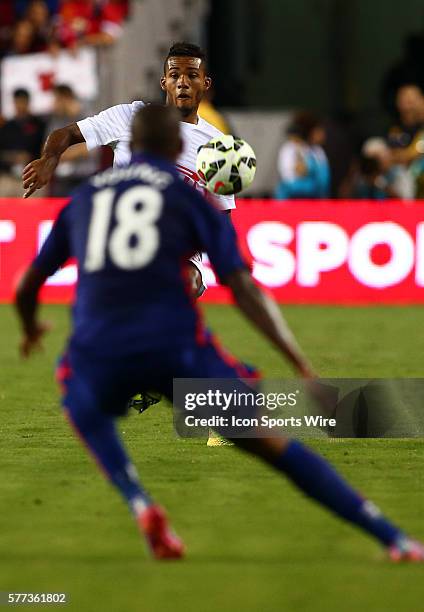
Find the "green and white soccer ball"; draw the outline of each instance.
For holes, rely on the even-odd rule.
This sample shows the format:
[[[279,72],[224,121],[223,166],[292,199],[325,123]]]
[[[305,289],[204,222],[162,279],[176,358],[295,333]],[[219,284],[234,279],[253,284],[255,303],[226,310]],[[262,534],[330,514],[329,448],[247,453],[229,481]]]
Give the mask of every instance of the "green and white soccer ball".
[[[256,170],[256,156],[250,145],[242,139],[237,139],[230,135],[223,135],[211,140],[199,148],[197,158],[197,173],[204,182],[208,191],[221,195],[236,194],[250,186],[254,178]]]

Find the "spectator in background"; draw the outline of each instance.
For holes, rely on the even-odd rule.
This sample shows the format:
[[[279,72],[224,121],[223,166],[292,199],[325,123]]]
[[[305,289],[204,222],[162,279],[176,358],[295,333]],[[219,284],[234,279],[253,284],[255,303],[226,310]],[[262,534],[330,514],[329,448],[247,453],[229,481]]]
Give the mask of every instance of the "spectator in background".
[[[24,89],[16,89],[13,95],[15,113],[13,119],[6,121],[0,129],[0,196],[5,197],[22,197],[22,187],[19,178],[25,165],[39,156],[44,135],[45,127],[43,122],[38,118],[32,115],[30,111],[30,97],[28,91]]]
[[[79,45],[105,46],[113,44],[122,33],[122,24],[127,12],[127,4],[121,0],[62,0],[58,22],[58,37],[64,47],[73,47]]]
[[[325,130],[320,120],[310,112],[302,112],[297,114],[288,133],[288,139],[281,147],[278,158],[278,168],[280,180],[276,190],[275,197],[279,199],[299,199],[303,198],[312,199],[324,198],[329,196],[330,188],[330,171],[327,157],[323,148],[326,137]]]
[[[33,28],[33,41],[32,46],[34,52],[41,52],[47,50],[53,35],[53,27],[47,3],[43,0],[33,0],[29,3],[24,17],[30,22]]]
[[[34,46],[35,42],[35,34],[33,25],[28,20],[24,19],[16,23],[13,29],[10,42],[7,48],[6,55],[20,55],[34,52],[35,48]]]
[[[412,177],[407,168],[395,163],[393,152],[384,139],[379,137],[367,139],[362,147],[360,158],[352,163],[349,173],[344,179],[339,197],[347,199],[360,199],[385,200],[390,198],[403,199],[410,199],[414,197],[414,186]]]
[[[50,195],[54,197],[67,197],[73,189],[89,176],[97,170],[97,164],[98,156],[96,152],[89,153],[85,143],[72,146],[62,155],[61,160],[56,170],[51,186]],[[81,103],[77,98],[72,88],[67,85],[59,84],[54,87],[54,108],[47,125],[47,133],[51,133],[55,130],[62,128],[83,118],[87,115],[87,109],[83,108]]]
[[[10,43],[11,34],[16,19],[14,7],[12,0],[4,0],[1,6],[0,15],[0,58],[5,54],[7,50]]]
[[[363,144],[362,151],[363,156],[375,159],[378,165],[379,171],[379,177],[378,181],[382,190],[391,198],[406,199],[412,199],[414,196],[414,187],[412,177],[408,169],[404,166],[397,163],[393,151],[389,146],[386,140],[382,138],[375,137],[369,139]]]
[[[32,0],[14,0],[14,4],[17,17],[22,17],[28,9],[29,5],[34,1]],[[45,5],[46,3],[50,15],[55,15],[59,9],[59,5],[61,0],[45,0]]]
[[[396,93],[396,105],[398,113],[398,121],[389,131],[388,137],[389,143],[392,148],[394,163],[409,169],[415,183],[415,197],[424,199],[424,94],[419,85],[411,83],[402,85]]]
[[[396,94],[396,106],[398,117],[396,124],[389,130],[389,138],[393,146],[408,152],[410,146],[414,141],[418,133],[423,130],[424,122],[424,94],[420,87],[416,84],[411,83],[400,86]],[[410,155],[414,155],[413,150],[410,150]],[[406,159],[410,162],[410,157]]]
[[[47,49],[53,33],[53,22],[49,10],[48,3],[44,0],[31,0],[25,3],[11,3],[7,0],[1,4],[0,0],[0,44],[2,55],[17,55],[40,52]]]
[[[362,153],[359,159],[358,166],[358,170],[353,185],[352,192],[349,197],[353,199],[380,200],[384,200],[390,197],[387,187],[387,183],[384,179],[379,161],[376,157],[367,155]]]
[[[383,107],[391,114],[396,111],[396,98],[399,88],[406,83],[417,83],[420,87],[424,87],[424,35],[421,31],[407,35],[403,42],[403,55],[388,71],[383,79],[382,90],[382,97]]]

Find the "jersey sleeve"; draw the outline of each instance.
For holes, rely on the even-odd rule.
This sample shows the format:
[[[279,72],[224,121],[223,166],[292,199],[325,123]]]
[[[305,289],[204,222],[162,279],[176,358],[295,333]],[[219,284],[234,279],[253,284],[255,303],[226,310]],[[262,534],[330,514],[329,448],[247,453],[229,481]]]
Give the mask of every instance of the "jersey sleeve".
[[[128,131],[135,108],[134,104],[122,104],[111,107],[102,111],[98,114],[76,122],[86,142],[88,150],[104,145],[107,145],[121,139],[122,135]],[[139,102],[137,106],[142,106],[143,102]]]
[[[196,238],[196,245],[198,249],[206,252],[221,283],[226,285],[226,280],[231,273],[239,269],[246,269],[247,265],[239,251],[236,234],[229,215],[224,215],[220,212],[200,194],[188,187],[187,198],[189,202],[189,209],[188,214],[191,219]]]
[[[232,210],[236,208],[235,199],[234,195],[229,195],[225,196],[221,195],[216,195],[208,192],[208,198],[213,202],[217,209],[223,211]]]
[[[33,262],[33,266],[42,272],[47,277],[52,276],[58,269],[64,265],[71,255],[70,248],[70,243],[68,223],[70,204],[68,204],[61,211],[38,255]]]

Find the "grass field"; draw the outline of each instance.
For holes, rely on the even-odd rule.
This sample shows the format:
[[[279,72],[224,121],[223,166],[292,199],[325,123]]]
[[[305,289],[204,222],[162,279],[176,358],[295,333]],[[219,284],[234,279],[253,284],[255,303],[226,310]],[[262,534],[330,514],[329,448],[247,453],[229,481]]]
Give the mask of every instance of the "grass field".
[[[52,376],[53,365],[67,332],[67,311],[60,307],[46,307],[44,314],[56,327],[46,342],[45,353],[24,364],[17,356],[18,331],[10,307],[0,306],[0,591],[69,592],[71,604],[65,608],[86,612],[97,610],[116,612],[259,611],[263,612],[422,611],[424,594],[424,566],[393,566],[383,561],[382,553],[376,544],[307,501],[287,483],[261,465],[229,448],[207,448],[203,441],[175,439],[169,408],[161,404],[140,417],[133,413],[119,427],[150,492],[167,507],[176,528],[188,546],[188,558],[180,563],[157,564],[148,558],[124,504],[99,475],[90,458],[81,449],[59,412],[57,391]],[[330,308],[286,307],[287,318],[323,377],[349,376],[418,377],[422,375],[424,349],[424,308]],[[424,539],[424,444],[418,440],[362,440],[340,441],[315,441],[313,445],[409,531]],[[242,358],[257,363],[266,375],[276,377],[290,374],[285,364],[230,308],[207,307],[207,318],[229,348]]]

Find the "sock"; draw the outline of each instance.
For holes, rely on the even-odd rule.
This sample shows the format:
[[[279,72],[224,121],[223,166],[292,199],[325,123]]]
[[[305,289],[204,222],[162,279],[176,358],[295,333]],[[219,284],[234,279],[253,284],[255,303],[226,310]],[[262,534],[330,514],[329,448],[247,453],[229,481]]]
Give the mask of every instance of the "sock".
[[[360,496],[331,466],[326,460],[297,441],[290,441],[288,446],[274,464],[275,468],[284,473],[307,495],[322,504],[342,518],[358,526],[376,538],[385,546],[393,544],[403,533],[383,516],[374,504]]]
[[[131,511],[136,517],[140,515],[146,507],[152,503],[150,498],[141,485],[135,467],[130,460],[118,436],[113,418],[93,409],[89,411],[85,410],[67,409],[67,415],[71,424],[81,440],[88,448],[105,475],[118,490],[129,506]]]

